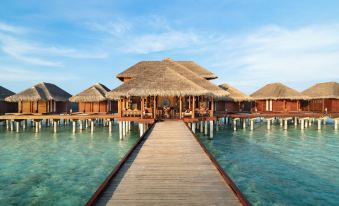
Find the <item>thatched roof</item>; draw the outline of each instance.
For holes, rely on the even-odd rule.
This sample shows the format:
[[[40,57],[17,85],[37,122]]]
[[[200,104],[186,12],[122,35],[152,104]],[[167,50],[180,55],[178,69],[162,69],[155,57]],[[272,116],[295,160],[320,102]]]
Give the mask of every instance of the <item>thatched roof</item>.
[[[166,69],[164,68],[169,68],[180,75],[184,77],[183,78],[188,80],[200,87],[201,87],[209,92],[211,96],[220,97],[224,97],[228,96],[229,93],[220,88],[204,78],[200,76],[186,67],[170,59],[166,59],[162,61],[144,62],[140,62],[128,69],[124,72],[126,74],[125,77],[129,77],[133,79],[140,79],[144,78],[146,72],[150,74],[154,73],[159,70]],[[167,86],[173,87],[173,85],[169,85]],[[154,78],[158,78],[155,75]]]
[[[141,61],[136,64],[130,67],[121,73],[119,73],[116,77],[120,79],[121,80],[124,78],[132,78],[136,76],[134,71],[139,70],[148,67],[153,67],[157,65],[161,64],[162,61]],[[209,71],[208,70],[192,61],[174,61],[174,62],[178,63],[203,78],[208,79],[216,79],[217,77],[215,74]],[[169,58],[163,59],[173,61]]]
[[[172,69],[168,67],[160,67],[156,70],[147,69],[142,72],[137,78],[134,78],[123,84],[118,87],[110,92],[108,92],[106,96],[111,99],[116,99],[120,97],[139,96],[171,96],[204,95],[208,95],[210,92],[203,88],[181,75],[176,72]]]
[[[311,99],[315,99],[330,98],[339,99],[339,83],[335,82],[326,82],[322,83],[319,83],[314,85],[302,92],[302,94],[309,96]]]
[[[218,86],[221,88],[230,93],[228,97],[233,101],[238,102],[245,101],[249,101],[253,100],[253,98],[249,96],[232,86],[228,84],[224,83],[224,84]]]
[[[297,100],[306,99],[310,98],[293,89],[281,83],[271,83],[273,84],[268,84],[258,90],[252,94],[250,95],[253,99],[258,100],[263,100],[270,99],[275,100],[282,99]]]
[[[0,87],[0,101],[4,101],[6,97],[10,96],[14,94],[15,94],[15,93],[1,86]]]
[[[204,78],[209,80],[218,78],[215,74],[209,71],[205,68],[199,65],[192,61],[175,61],[175,62],[180,64],[191,70],[193,72]]]
[[[32,87],[14,95],[8,97],[4,100],[11,102],[26,101],[36,101],[41,100],[46,101],[50,100],[59,101],[68,101],[68,100],[71,95],[62,89],[55,85],[54,84],[42,82]]]
[[[98,83],[97,83],[76,95],[68,99],[72,102],[98,102],[107,100],[106,95],[106,93],[110,91],[105,85]]]

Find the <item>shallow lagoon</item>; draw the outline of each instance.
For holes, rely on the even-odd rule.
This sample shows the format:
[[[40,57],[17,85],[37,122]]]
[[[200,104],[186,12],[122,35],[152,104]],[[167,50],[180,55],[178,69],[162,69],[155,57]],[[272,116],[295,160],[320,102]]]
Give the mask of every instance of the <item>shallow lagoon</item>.
[[[267,131],[265,123],[260,124],[256,124],[254,131],[239,129],[235,131],[231,128],[223,127],[220,131],[216,133],[213,140],[208,140],[206,136],[199,134],[199,136],[202,141],[243,193],[253,205],[339,205],[339,132],[334,130],[331,124],[325,125],[321,131],[317,131],[316,126],[309,127],[303,131],[291,124],[287,131],[278,125],[274,125],[270,131]]]
[[[0,205],[84,205],[102,182],[136,141],[138,136],[137,127],[133,127],[131,132],[123,141],[119,141],[118,127],[114,124],[113,131],[110,135],[107,127],[97,126],[93,134],[90,133],[90,129],[80,132],[79,130],[73,135],[71,126],[58,127],[58,132],[54,135],[53,128],[43,127],[40,133],[35,133],[34,128],[28,127],[25,131],[15,132],[7,131],[5,127],[0,125]]]

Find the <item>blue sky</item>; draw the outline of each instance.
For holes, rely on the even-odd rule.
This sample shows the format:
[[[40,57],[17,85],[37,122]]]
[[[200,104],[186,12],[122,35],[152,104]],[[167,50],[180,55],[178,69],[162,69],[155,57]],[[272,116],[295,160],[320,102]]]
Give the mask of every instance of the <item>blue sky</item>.
[[[339,1],[291,0],[280,1],[274,0],[242,0],[208,1],[196,0],[180,1],[176,0],[170,1],[125,0],[121,1],[57,0],[53,1],[15,0],[3,0],[0,7],[0,85],[17,92],[42,81],[55,83],[74,95],[96,82],[103,83],[112,89],[121,83],[114,76],[140,60],[160,60],[167,57],[177,60],[192,60],[212,71],[220,77],[213,82],[218,84],[228,82],[249,94],[265,84],[272,82],[282,82],[301,91],[317,82],[328,81],[339,81]]]

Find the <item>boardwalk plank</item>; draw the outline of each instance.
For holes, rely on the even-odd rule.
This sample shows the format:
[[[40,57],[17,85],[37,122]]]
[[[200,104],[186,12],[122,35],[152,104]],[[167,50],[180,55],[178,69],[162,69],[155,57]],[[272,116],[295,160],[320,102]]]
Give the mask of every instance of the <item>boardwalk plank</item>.
[[[167,121],[156,124],[152,132],[142,146],[136,149],[114,179],[110,183],[99,199],[96,205],[233,205],[240,205],[240,202],[231,189],[224,181],[221,175],[190,132],[183,122],[177,121]]]

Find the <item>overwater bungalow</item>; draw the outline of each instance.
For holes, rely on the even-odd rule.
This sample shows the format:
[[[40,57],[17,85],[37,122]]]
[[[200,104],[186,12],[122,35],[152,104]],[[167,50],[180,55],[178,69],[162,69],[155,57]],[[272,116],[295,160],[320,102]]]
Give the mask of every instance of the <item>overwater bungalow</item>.
[[[310,97],[310,100],[302,102],[302,110],[304,111],[308,111],[327,114],[328,113],[339,113],[339,83],[335,82],[326,82],[324,83],[319,83],[314,85],[302,92],[302,94],[306,95]]]
[[[53,84],[49,83],[42,82],[34,86],[23,91],[5,98],[5,101],[10,102],[18,102],[17,113],[36,113],[40,114],[53,113],[64,113],[68,111],[68,100],[71,95],[59,87]]]
[[[255,101],[255,105],[254,112],[264,113],[277,112],[300,112],[300,101],[308,99],[308,97],[293,89],[281,83],[272,83],[266,85],[250,95]]]
[[[15,93],[1,86],[0,87],[0,115],[2,115],[6,113],[11,113],[16,111],[17,107],[17,103],[13,103],[7,102],[6,103],[5,98],[14,94],[16,94]]]
[[[190,67],[183,63],[167,59],[162,61],[154,61],[140,62],[129,68],[116,76],[125,83],[105,95],[109,98],[118,100],[118,114],[121,116],[139,116],[142,118],[194,118],[214,115],[214,97],[226,97],[228,94],[230,94],[207,80],[217,77],[202,67],[197,67],[195,63],[189,62]]]
[[[252,108],[253,100],[253,98],[247,95],[241,91],[234,87],[228,84],[225,83],[221,85],[218,86],[229,93],[229,96],[222,100],[216,102],[216,111],[222,111],[228,113],[250,113]]]
[[[78,111],[82,113],[111,113],[116,110],[116,104],[107,98],[106,95],[110,90],[104,85],[100,83],[97,83],[76,95],[75,95],[68,99],[72,102],[74,102],[78,103]]]

